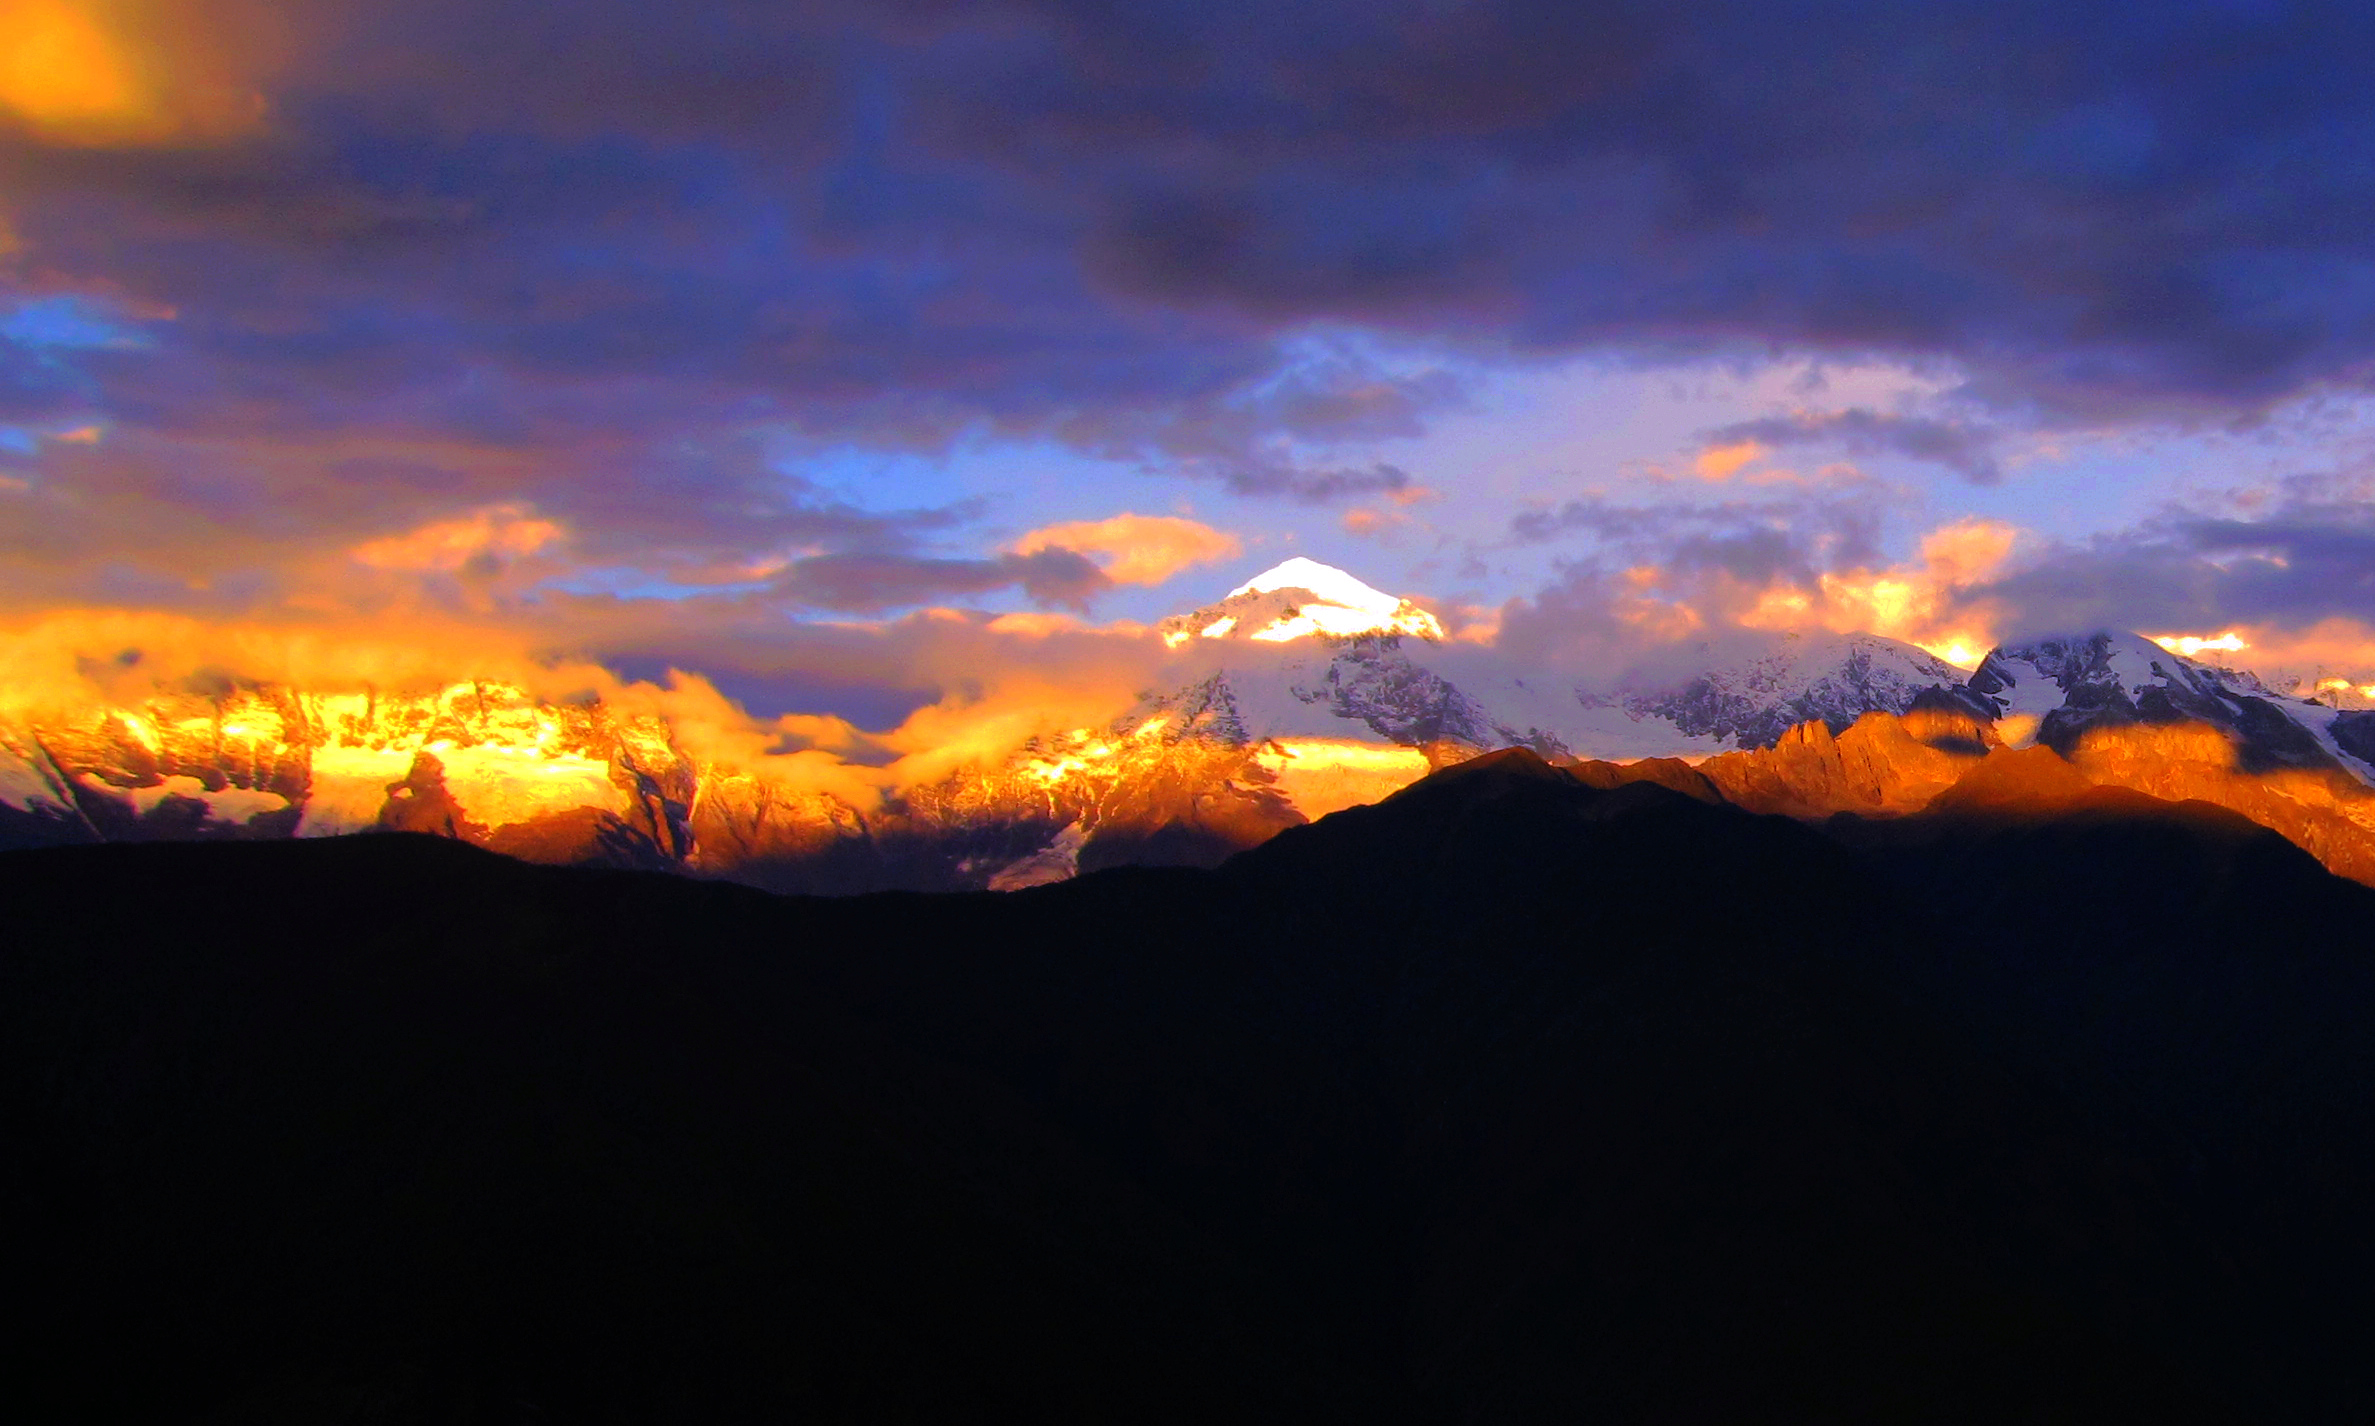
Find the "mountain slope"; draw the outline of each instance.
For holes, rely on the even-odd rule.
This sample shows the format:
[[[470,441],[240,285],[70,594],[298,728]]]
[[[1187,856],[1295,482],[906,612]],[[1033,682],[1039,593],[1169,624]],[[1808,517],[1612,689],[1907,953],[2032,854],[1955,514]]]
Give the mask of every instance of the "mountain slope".
[[[1870,634],[1789,634],[1773,652],[1731,668],[1715,668],[1662,691],[1626,694],[1614,701],[1638,716],[1664,719],[1686,737],[1707,737],[1740,750],[1774,746],[1792,727],[1819,720],[1836,735],[1868,712],[1904,713],[1926,692],[1958,686],[1964,678],[1962,671],[1912,646]]]

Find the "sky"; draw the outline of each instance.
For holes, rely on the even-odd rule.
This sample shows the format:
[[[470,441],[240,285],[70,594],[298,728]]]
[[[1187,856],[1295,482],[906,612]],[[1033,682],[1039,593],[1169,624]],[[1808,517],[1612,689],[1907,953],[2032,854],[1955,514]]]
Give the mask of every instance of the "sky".
[[[1210,602],[1272,562],[1308,554],[1433,608],[1458,640],[1609,678],[1694,647],[1810,629],[1885,633],[1966,664],[2010,636],[2108,626],[2222,642],[2231,662],[2375,681],[2375,96],[2375,11],[2353,4],[1401,3],[627,0],[0,0],[0,678],[498,676],[655,687],[892,752],[1011,732],[1162,676],[1147,622]]]

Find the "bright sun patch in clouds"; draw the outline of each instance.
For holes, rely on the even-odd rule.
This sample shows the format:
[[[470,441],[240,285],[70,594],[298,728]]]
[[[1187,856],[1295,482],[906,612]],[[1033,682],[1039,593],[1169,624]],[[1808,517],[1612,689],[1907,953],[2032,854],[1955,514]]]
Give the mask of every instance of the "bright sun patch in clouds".
[[[2328,618],[2303,629],[2244,624],[2206,635],[2156,634],[2144,636],[2172,652],[2224,666],[2243,667],[2270,680],[2271,685],[2303,695],[2355,689],[2366,697],[2365,688],[2375,685],[2375,627],[2354,619]]]
[[[2187,657],[2195,657],[2206,652],[2239,652],[2249,647],[2249,643],[2237,632],[2231,630],[2212,636],[2165,634],[2149,634],[2144,637],[2171,651]]]
[[[226,137],[252,127],[261,117],[264,103],[254,91],[227,80],[188,24],[172,26],[170,7],[155,5],[105,5],[86,0],[0,0],[0,105],[52,142],[78,146],[132,145]],[[196,12],[182,18],[208,29],[212,16]],[[142,21],[156,33],[141,36]]]
[[[1009,546],[1011,554],[1026,556],[1054,547],[1097,558],[1107,577],[1118,584],[1156,585],[1193,566],[1233,557],[1242,551],[1241,542],[1234,536],[1194,520],[1175,516],[1148,516],[1125,512],[1102,520],[1060,523],[1031,531]]]
[[[146,122],[152,103],[127,50],[86,11],[58,0],[16,0],[0,7],[0,33],[8,37],[0,52],[0,101],[44,130],[72,132]]]

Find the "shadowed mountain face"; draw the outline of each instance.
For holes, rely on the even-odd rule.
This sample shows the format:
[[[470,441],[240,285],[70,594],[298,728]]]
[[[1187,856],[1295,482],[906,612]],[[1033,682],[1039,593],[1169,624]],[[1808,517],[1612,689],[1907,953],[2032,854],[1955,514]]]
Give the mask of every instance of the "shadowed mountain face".
[[[68,848],[0,856],[15,925],[0,958],[0,1196],[24,1392],[69,1402],[60,1420],[950,1420],[996,1411],[1075,1421],[2069,1420],[2339,1416],[2358,1402],[2375,1267],[2360,1224],[2375,1183],[2375,965],[2357,947],[2375,898],[2239,816],[2088,786],[2030,787],[2025,763],[1932,813],[1806,826],[1649,781],[1607,787],[1515,752],[1448,768],[1386,801],[1286,831],[1218,870],[1118,870],[1013,895],[790,900],[664,876],[530,867],[434,838]]]

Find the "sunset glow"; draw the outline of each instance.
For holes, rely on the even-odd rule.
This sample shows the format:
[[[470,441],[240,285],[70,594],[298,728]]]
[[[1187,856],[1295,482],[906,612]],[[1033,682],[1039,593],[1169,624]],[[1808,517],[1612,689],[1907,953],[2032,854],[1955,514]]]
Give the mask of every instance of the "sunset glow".
[[[461,686],[665,723],[685,766],[730,770],[778,801],[872,816],[973,770],[1039,757],[1039,792],[1197,733],[1149,711],[1221,675],[1272,679],[1235,709],[1247,739],[1426,738],[1448,718],[1475,744],[1547,731],[1580,757],[1671,730],[1679,754],[1721,737],[1601,712],[1853,634],[1971,670],[2009,636],[2132,629],[2356,715],[2375,689],[2375,513],[2353,437],[2371,399],[2359,229],[2295,211],[2294,191],[2356,211],[2351,119],[2290,76],[2324,74],[2338,52],[2251,16],[2121,21],[2080,44],[2039,15],[1957,30],[1919,124],[1835,96],[1869,93],[1869,29],[1853,16],[1659,10],[1613,52],[1499,6],[1350,11],[1310,30],[1264,10],[1209,53],[1139,12],[709,6],[660,26],[615,7],[269,5],[256,0],[0,0],[0,722],[81,728],[142,789],[205,727],[262,787],[284,742],[267,696],[448,702]],[[656,795],[621,766],[595,779],[571,727],[451,740],[472,819],[554,794],[623,818]],[[2154,56],[2163,42],[2219,54],[2308,98],[2282,114],[2232,114]],[[359,806],[396,747],[309,743]],[[1279,775],[1353,777],[1358,758],[1314,753]],[[2169,318],[2168,273],[2207,275]],[[2306,235],[2276,263],[2264,234]]]
[[[2368,1394],[2375,1147],[2359,1117],[2375,1023],[2375,0],[2065,5],[1973,0],[0,0],[0,1275],[26,1323],[7,1393],[93,1422],[965,1420],[1008,1406],[1070,1422],[1311,1422],[2351,1420]]]

